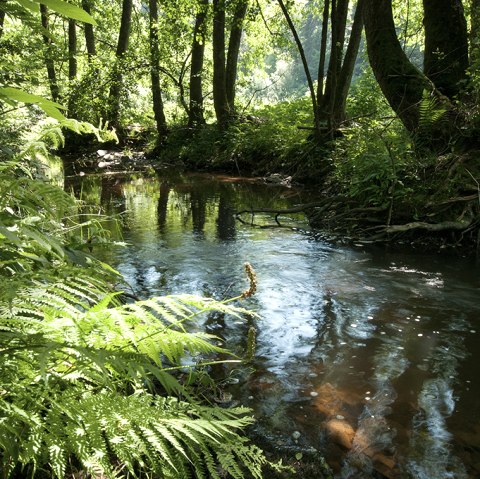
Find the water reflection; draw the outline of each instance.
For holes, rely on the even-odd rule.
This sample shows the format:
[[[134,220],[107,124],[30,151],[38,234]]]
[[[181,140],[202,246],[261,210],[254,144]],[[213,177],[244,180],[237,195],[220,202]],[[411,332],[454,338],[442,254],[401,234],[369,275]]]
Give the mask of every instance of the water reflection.
[[[258,330],[254,373],[231,390],[235,399],[252,407],[266,432],[279,435],[276,440],[292,445],[291,432],[300,431],[299,444],[312,446],[323,451],[339,478],[371,478],[374,474],[392,478],[463,478],[480,476],[480,382],[476,373],[480,357],[478,329],[480,280],[474,264],[458,259],[412,256],[334,247],[314,240],[296,230],[252,229],[235,221],[232,211],[261,206],[282,209],[307,200],[302,193],[243,182],[224,182],[204,176],[184,176],[129,180],[84,178],[74,191],[111,213],[122,213],[124,236],[130,247],[101,253],[125,275],[137,295],[148,295],[185,292],[212,295],[222,299],[244,290],[243,263],[250,260],[258,274],[258,292],[248,305],[262,316],[253,322]],[[218,315],[210,317],[202,327],[222,337],[231,349],[243,352],[248,325]],[[291,219],[291,224],[306,227],[298,217]]]

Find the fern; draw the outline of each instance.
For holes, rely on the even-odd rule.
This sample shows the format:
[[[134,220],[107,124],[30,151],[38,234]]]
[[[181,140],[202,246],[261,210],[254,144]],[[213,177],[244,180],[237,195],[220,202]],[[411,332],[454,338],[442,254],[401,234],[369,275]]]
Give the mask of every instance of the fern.
[[[189,333],[189,324],[213,310],[242,318],[248,312],[232,305],[190,295],[178,295],[154,298],[123,305],[111,285],[120,278],[117,273],[76,248],[81,242],[76,235],[79,230],[74,220],[76,203],[61,191],[34,178],[18,160],[0,167],[0,366],[2,373],[0,388],[0,467],[3,477],[31,477],[48,475],[59,478],[77,472],[106,477],[223,478],[261,477],[267,461],[260,449],[248,443],[241,431],[253,421],[247,408],[222,409],[200,403],[193,390],[179,381],[177,371],[185,369],[183,359],[188,356],[189,362],[208,363],[212,355],[230,353],[215,345],[217,338],[201,332]]]

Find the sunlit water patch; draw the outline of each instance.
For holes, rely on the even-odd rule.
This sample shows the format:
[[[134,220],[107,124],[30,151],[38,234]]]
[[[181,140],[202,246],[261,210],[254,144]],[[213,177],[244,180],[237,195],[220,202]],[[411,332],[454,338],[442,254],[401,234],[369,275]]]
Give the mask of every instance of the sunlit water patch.
[[[203,175],[148,179],[84,178],[84,184],[72,186],[83,198],[119,216],[126,247],[101,253],[124,274],[134,294],[141,296],[187,292],[226,298],[237,295],[244,289],[243,262],[250,261],[258,274],[258,291],[247,305],[261,316],[248,322],[214,316],[198,326],[218,335],[235,352],[244,354],[248,327],[257,328],[257,349],[251,374],[239,372],[230,389],[234,401],[252,406],[262,430],[278,443],[298,447],[313,447],[324,453],[339,479],[380,477],[427,479],[480,477],[480,409],[479,346],[480,280],[475,262],[454,258],[411,256],[328,245],[302,232],[309,229],[302,216],[281,217],[286,228],[253,228],[236,220],[233,212],[254,207],[285,208],[312,200],[302,192],[237,180],[223,181]],[[255,218],[255,223],[274,224],[273,218],[264,215]]]

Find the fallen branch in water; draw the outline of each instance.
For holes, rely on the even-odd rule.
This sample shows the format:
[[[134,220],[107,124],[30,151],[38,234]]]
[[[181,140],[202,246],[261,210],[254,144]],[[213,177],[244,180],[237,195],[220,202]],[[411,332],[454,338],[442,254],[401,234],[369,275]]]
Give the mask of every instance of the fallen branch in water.
[[[389,233],[405,232],[417,229],[421,229],[429,231],[461,230],[465,230],[472,224],[472,220],[456,221],[446,221],[438,223],[414,222],[401,225],[397,225],[385,226],[384,232]]]
[[[242,210],[235,213],[236,218],[243,224],[249,224],[252,226],[259,226],[254,224],[254,216],[258,213],[268,213],[275,214],[275,221],[278,226],[282,226],[278,219],[279,215],[305,212],[309,210],[320,208],[323,210],[329,207],[333,202],[345,198],[336,196],[329,198],[325,198],[324,200],[298,205],[294,207],[284,209],[270,208],[253,208],[246,210]],[[249,213],[251,216],[251,222],[249,223],[242,219],[241,215]]]

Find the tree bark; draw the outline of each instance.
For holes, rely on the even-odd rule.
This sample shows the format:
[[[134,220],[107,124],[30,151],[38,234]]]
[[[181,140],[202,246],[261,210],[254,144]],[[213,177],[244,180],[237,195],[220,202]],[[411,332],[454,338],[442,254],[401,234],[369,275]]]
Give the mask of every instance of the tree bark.
[[[235,100],[238,60],[243,30],[243,25],[248,7],[248,0],[239,0],[233,15],[230,33],[228,50],[226,64],[226,91],[228,106],[231,114],[235,114]]]
[[[51,95],[54,101],[58,101],[60,96],[59,89],[54,63],[52,56],[52,51],[51,47],[52,41],[50,37],[46,35],[43,35],[43,40],[45,47],[45,55],[44,53],[45,62]],[[49,30],[49,23],[48,8],[44,5],[40,3],[41,23],[43,28],[48,32]]]
[[[75,105],[75,95],[73,89],[73,84],[76,79],[77,75],[77,42],[76,21],[71,19],[68,22],[68,76],[70,85],[70,89],[68,101],[68,115],[72,118],[76,118]]]
[[[160,81],[160,75],[159,71],[160,67],[159,38],[158,40],[158,9],[157,0],[149,0],[149,22],[150,57],[151,63],[150,67],[151,77],[151,84],[154,116],[156,124],[157,136],[157,146],[164,142],[167,132],[167,125],[164,110]]]
[[[205,124],[203,99],[202,78],[204,60],[206,19],[207,14],[208,0],[200,0],[199,9],[196,15],[193,37],[189,89],[190,87],[189,116],[188,125],[191,129]]]
[[[87,51],[88,57],[88,61],[91,61],[92,57],[96,56],[96,51],[95,38],[94,34],[93,25],[85,23],[84,26],[84,32]],[[91,9],[93,5],[93,0],[82,0],[82,7],[87,13],[91,15]]]
[[[368,0],[364,8],[364,17],[368,54],[371,67],[379,85],[385,97],[408,131],[414,132],[418,129],[419,115],[419,107],[424,90],[429,92],[433,91],[433,85],[408,59],[399,42],[396,34],[392,11],[392,0]]]
[[[5,12],[3,9],[0,9],[0,38],[2,37],[4,28]],[[6,0],[1,0],[0,3],[6,3]]]
[[[346,116],[346,102],[351,83],[362,35],[363,25],[363,11],[365,0],[358,0],[356,8],[351,32],[348,45],[340,72],[338,77],[334,104],[332,114],[332,121],[335,128],[345,120]]]
[[[69,69],[69,80],[75,80],[77,76],[77,44],[76,21],[71,19],[70,19],[68,23],[68,47]]]
[[[320,107],[320,110],[330,123],[332,119],[332,115],[334,107],[338,80],[341,71],[345,38],[345,33],[348,11],[349,0],[332,0],[331,17],[331,48],[329,64],[325,86],[325,90]]]
[[[326,56],[327,43],[328,33],[328,22],[329,16],[330,0],[325,0],[323,13],[320,51],[318,72],[317,81],[317,103],[318,109],[323,102],[324,90],[325,64]]]
[[[121,97],[123,79],[122,70],[123,68],[122,61],[127,51],[129,42],[131,22],[131,18],[133,6],[133,0],[123,0],[122,7],[122,14],[118,40],[116,51],[116,60],[112,74],[112,83],[110,88],[109,101],[109,107],[108,118],[111,125],[115,127],[119,127],[119,120]]]
[[[462,80],[466,80],[466,73],[468,66],[468,46],[467,25],[461,0],[423,0],[424,12],[425,41],[424,60],[424,72],[440,92],[451,99],[459,93]],[[448,25],[444,22],[448,18]]]
[[[225,0],[213,0],[213,32],[212,36],[213,50],[213,93],[214,107],[216,115],[218,127],[222,130],[227,130],[230,122],[230,112],[228,106],[226,87],[225,43]]]

